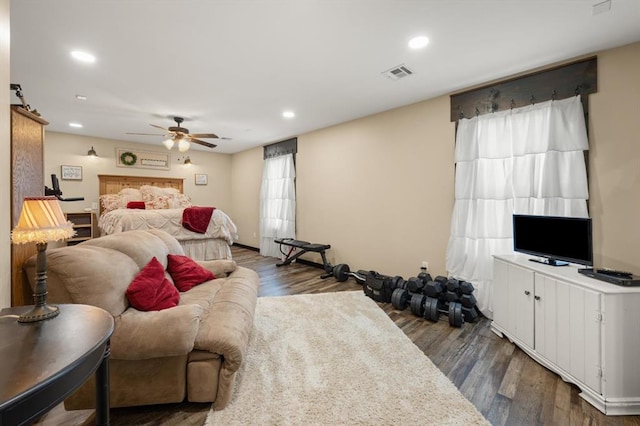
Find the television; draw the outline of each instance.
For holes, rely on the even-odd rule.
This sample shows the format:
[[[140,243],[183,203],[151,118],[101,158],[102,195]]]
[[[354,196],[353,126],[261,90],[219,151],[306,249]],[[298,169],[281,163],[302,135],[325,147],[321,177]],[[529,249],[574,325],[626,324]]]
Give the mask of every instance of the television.
[[[514,251],[539,257],[539,259],[529,259],[554,266],[561,266],[571,263],[575,263],[589,266],[593,266],[592,231],[592,222],[590,218],[545,216],[513,214],[513,237]]]

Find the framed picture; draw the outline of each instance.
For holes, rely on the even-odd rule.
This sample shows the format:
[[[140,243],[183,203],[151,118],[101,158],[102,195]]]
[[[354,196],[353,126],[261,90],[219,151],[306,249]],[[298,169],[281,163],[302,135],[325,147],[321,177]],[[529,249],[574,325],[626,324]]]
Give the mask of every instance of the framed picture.
[[[82,166],[61,165],[61,178],[64,180],[82,180]]]
[[[195,174],[195,185],[207,185],[208,183],[208,175],[206,174]]]

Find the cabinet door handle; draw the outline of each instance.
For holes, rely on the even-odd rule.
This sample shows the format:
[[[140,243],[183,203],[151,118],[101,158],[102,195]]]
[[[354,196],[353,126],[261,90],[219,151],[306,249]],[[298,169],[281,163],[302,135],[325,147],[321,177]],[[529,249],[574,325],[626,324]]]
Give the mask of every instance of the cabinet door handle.
[[[534,295],[534,299],[539,301],[540,299],[541,301],[541,297],[536,295],[535,297]]]
[[[529,295],[531,294],[530,291],[526,290],[525,289],[524,294],[528,296]]]

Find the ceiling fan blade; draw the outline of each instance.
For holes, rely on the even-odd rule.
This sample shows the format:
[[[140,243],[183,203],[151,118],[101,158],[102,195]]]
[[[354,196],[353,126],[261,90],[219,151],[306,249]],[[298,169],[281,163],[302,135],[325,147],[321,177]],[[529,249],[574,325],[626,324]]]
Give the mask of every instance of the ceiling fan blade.
[[[214,148],[218,145],[208,142],[193,138],[194,137],[188,137],[189,141],[195,143],[211,148]]]
[[[140,133],[126,133],[124,134],[133,135],[142,135],[159,136],[166,136],[163,134],[156,134]]]
[[[160,129],[166,131],[164,132],[169,132],[171,131],[167,129],[157,125],[151,124],[149,125]]]
[[[189,134],[190,137],[199,138],[219,138],[216,134],[210,133],[206,133],[208,134]]]

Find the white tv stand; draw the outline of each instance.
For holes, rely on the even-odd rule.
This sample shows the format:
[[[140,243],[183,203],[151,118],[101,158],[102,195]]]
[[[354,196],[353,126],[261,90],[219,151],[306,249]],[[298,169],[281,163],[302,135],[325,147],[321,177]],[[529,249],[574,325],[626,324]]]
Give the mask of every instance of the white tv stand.
[[[505,336],[542,365],[560,375],[563,380],[577,385],[581,391],[581,397],[607,415],[639,415],[640,409],[640,287],[622,287],[578,274],[578,267],[573,265],[557,267],[529,261],[529,255],[501,255],[494,257],[493,320],[491,329],[501,337]]]

